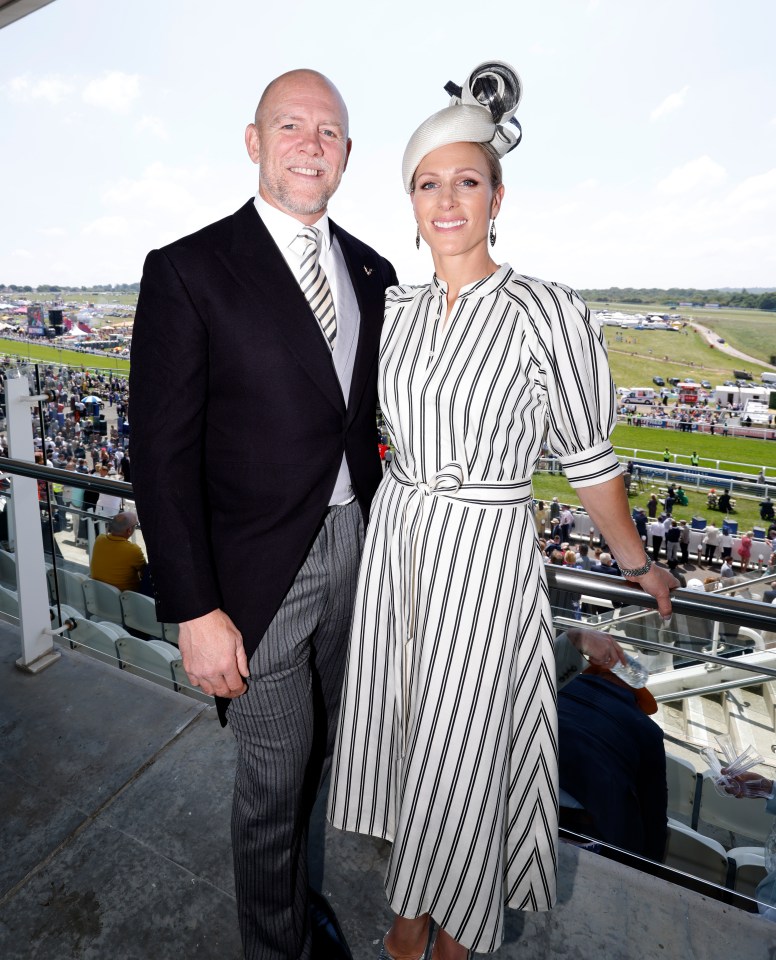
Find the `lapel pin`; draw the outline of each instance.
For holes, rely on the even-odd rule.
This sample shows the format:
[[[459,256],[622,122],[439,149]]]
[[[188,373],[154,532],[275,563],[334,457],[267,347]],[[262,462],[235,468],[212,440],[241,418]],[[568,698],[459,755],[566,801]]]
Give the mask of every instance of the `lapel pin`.
[[[367,276],[371,276],[373,272],[373,268],[368,267],[364,264],[364,270]]]

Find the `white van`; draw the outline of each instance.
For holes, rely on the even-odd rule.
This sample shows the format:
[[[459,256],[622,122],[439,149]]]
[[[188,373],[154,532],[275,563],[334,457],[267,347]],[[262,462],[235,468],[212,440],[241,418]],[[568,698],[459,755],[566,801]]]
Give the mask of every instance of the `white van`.
[[[653,404],[656,396],[654,389],[647,387],[640,388],[634,387],[629,390],[623,397],[623,402],[630,403]]]
[[[764,384],[772,385],[776,385],[776,373],[764,372],[761,375],[761,379]]]

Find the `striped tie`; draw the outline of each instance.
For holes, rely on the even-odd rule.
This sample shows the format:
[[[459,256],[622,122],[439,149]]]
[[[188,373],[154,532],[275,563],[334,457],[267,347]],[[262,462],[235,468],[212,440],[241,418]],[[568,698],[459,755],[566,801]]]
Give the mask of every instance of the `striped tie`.
[[[332,293],[326,276],[320,265],[318,257],[320,230],[311,226],[305,226],[297,236],[304,241],[304,249],[301,256],[300,271],[300,286],[333,351],[337,332],[335,308]]]

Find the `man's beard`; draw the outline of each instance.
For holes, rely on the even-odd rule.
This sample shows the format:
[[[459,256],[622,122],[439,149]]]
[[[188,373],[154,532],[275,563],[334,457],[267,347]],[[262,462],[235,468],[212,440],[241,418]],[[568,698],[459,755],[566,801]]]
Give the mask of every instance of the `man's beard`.
[[[261,181],[267,193],[275,199],[282,208],[294,214],[308,216],[325,210],[329,201],[339,185],[339,179],[333,183],[329,180],[322,184],[310,195],[301,195],[280,177],[265,174],[261,177]],[[316,166],[316,169],[323,169],[325,173],[331,173],[331,167],[321,168]],[[309,162],[301,162],[298,166],[310,166]]]

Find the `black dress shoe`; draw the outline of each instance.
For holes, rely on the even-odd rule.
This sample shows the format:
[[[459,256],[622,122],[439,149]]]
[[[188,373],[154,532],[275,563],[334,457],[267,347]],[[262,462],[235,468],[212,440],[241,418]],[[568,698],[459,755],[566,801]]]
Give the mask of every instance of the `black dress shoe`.
[[[353,960],[352,954],[343,933],[332,907],[321,893],[309,889],[309,909],[312,937],[312,952],[313,960]]]

